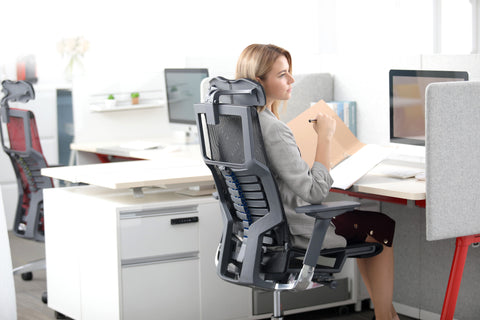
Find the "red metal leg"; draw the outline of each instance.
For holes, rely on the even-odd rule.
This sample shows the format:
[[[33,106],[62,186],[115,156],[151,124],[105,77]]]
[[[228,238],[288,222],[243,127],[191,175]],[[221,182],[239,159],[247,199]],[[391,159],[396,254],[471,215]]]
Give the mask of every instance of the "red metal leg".
[[[451,268],[450,275],[448,283],[441,315],[441,320],[449,320],[453,319],[454,314],[459,290],[460,288],[463,272],[468,250],[469,245],[473,243],[480,242],[480,234],[478,235],[459,237],[456,240],[456,247],[454,256]]]

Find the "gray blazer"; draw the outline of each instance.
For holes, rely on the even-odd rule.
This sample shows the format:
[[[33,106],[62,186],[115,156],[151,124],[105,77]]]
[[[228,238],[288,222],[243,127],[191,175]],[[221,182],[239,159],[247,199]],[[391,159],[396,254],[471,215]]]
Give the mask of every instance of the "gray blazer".
[[[284,207],[290,231],[293,236],[293,241],[295,246],[306,248],[310,236],[313,230],[314,218],[294,212],[296,207],[311,204],[320,204],[326,197],[334,181],[325,166],[319,162],[315,162],[311,169],[301,157],[299,150],[292,132],[286,124],[278,119],[270,110],[266,109],[258,114],[269,165],[277,184]],[[345,246],[346,242],[344,238],[335,234],[333,223],[326,235],[324,247]]]

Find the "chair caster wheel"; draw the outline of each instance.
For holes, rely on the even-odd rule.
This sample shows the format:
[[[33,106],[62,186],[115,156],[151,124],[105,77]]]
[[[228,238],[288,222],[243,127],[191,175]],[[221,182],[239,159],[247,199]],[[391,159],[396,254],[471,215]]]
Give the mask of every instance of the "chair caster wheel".
[[[334,280],[329,283],[329,287],[332,289],[336,289],[337,287],[337,281]]]
[[[41,297],[43,303],[46,304],[48,303],[48,296],[47,292],[43,292],[42,297],[42,299]]]
[[[338,309],[338,315],[341,316],[345,316],[349,314],[350,312],[350,308],[347,306],[340,306]]]
[[[25,272],[27,273],[23,273],[22,272],[21,277],[24,281],[29,281],[33,279],[33,273],[31,272]]]

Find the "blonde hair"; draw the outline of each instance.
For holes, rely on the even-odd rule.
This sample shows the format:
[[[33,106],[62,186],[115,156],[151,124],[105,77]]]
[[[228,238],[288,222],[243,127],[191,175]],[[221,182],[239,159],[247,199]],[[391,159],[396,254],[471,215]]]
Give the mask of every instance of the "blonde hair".
[[[282,55],[286,57],[289,65],[289,73],[292,74],[292,61],[290,53],[286,50],[280,47],[270,44],[252,44],[245,48],[239,57],[236,68],[236,79],[245,78],[257,81],[258,78],[263,80],[271,69],[278,57]],[[281,102],[278,100],[272,104],[272,112],[279,118],[278,110]],[[259,106],[258,111],[263,111],[267,106]]]

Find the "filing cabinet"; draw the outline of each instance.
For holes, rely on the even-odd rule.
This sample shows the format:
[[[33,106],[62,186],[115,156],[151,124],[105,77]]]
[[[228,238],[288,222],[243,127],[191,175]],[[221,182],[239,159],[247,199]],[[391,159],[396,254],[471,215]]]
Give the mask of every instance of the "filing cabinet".
[[[122,291],[123,297],[123,313],[124,319],[156,319],[161,313],[161,318],[170,319],[195,319],[200,313],[199,236],[199,218],[198,205],[190,206],[172,206],[150,210],[120,212],[120,236]],[[178,304],[179,300],[186,302],[181,308]]]
[[[46,239],[47,285],[49,296],[49,307],[74,319],[209,319],[213,319],[217,308],[202,308],[201,292],[208,292],[203,300],[222,303],[221,298],[226,299],[229,286],[215,276],[214,251],[221,233],[221,218],[219,205],[212,196],[189,197],[167,190],[158,188],[144,189],[142,197],[135,197],[131,190],[113,190],[92,186],[46,189],[44,196],[45,201]],[[241,288],[246,300],[250,291],[246,288]],[[249,312],[241,309],[240,313]]]
[[[92,186],[75,187],[47,189],[44,193],[48,303],[49,307],[74,319],[128,320],[133,319],[196,319],[200,320],[257,319],[268,317],[273,304],[270,292],[257,291],[221,280],[217,275],[214,261],[223,226],[222,217],[217,200],[210,196],[190,197],[160,188],[144,189],[142,197],[135,197],[130,189],[114,190]],[[354,303],[358,302],[358,275],[353,261],[348,261],[339,277],[338,289],[323,288],[296,293],[286,293],[282,301],[287,312],[293,313]]]

